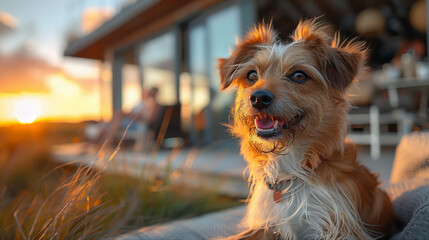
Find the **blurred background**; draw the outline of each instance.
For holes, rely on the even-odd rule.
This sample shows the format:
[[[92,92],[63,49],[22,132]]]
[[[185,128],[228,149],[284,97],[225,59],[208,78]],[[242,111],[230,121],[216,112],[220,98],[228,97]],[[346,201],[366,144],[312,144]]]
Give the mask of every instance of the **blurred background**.
[[[235,90],[219,93],[219,78],[216,68],[217,58],[228,56],[236,41],[248,31],[252,25],[263,20],[271,21],[282,39],[287,39],[300,19],[321,16],[320,20],[328,24],[333,35],[338,30],[343,38],[367,41],[369,71],[347,90],[351,101],[356,107],[350,111],[349,137],[360,145],[360,160],[374,171],[379,172],[384,183],[389,181],[396,146],[405,134],[429,129],[428,112],[429,75],[427,25],[428,7],[425,0],[310,0],[306,1],[290,0],[64,0],[60,1],[0,0],[0,141],[1,199],[8,204],[0,205],[3,215],[0,224],[8,229],[4,236],[23,238],[60,230],[69,237],[94,231],[95,236],[113,235],[141,226],[202,213],[238,204],[249,190],[242,174],[245,164],[240,156],[237,142],[231,139],[226,126]],[[72,214],[52,211],[37,215],[48,202],[59,209],[72,199],[78,203]],[[85,230],[67,227],[72,221],[53,224],[51,219],[66,215],[77,222],[84,221]],[[101,230],[97,224],[107,220],[98,218],[101,210],[114,223]],[[78,213],[92,211],[95,220],[85,222]],[[197,188],[205,190],[194,199],[189,199],[188,190]],[[127,206],[123,212],[117,212],[119,206]],[[41,218],[45,214],[48,225]],[[92,186],[85,185],[89,178]],[[51,192],[61,196],[53,197]]]

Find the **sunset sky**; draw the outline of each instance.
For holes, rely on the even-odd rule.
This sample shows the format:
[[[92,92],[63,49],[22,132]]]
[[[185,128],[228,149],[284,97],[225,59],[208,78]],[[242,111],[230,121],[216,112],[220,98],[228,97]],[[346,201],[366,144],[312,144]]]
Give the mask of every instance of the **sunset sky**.
[[[23,123],[42,120],[74,122],[93,119],[98,120],[100,116],[100,89],[99,82],[100,70],[96,61],[73,58],[65,58],[63,54],[66,44],[66,40],[70,33],[87,32],[98,26],[100,18],[104,19],[113,15],[123,1],[93,0],[37,0],[0,0],[0,124],[11,123],[19,121]]]

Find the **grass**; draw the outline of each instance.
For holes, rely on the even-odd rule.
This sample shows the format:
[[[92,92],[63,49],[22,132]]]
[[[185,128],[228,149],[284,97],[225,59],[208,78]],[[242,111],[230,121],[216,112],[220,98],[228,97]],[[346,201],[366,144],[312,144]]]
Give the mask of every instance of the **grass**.
[[[171,180],[172,173],[166,167],[166,173],[161,178],[154,175],[145,175],[144,179],[138,179],[133,177],[115,174],[107,174],[103,171],[83,165],[69,164],[59,164],[51,159],[48,153],[49,147],[53,142],[58,143],[70,141],[70,136],[75,139],[82,126],[74,126],[75,132],[64,128],[52,128],[57,136],[53,137],[47,130],[35,130],[28,126],[23,127],[29,129],[0,129],[2,136],[12,135],[11,139],[1,139],[0,146],[0,224],[2,231],[0,235],[1,239],[96,239],[106,237],[115,236],[140,227],[186,217],[190,217],[204,213],[238,205],[238,200],[220,196],[213,190],[205,190],[203,186],[199,189],[189,189],[181,185],[173,184]],[[107,160],[100,157],[94,159],[95,163],[107,166],[109,157],[114,157],[115,152],[109,155]],[[26,132],[21,139],[15,139],[18,131]]]

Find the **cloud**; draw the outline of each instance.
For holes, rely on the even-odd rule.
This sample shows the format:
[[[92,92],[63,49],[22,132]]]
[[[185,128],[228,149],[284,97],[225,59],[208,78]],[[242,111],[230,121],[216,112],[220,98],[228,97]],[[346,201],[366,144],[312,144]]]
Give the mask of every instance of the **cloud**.
[[[45,82],[46,75],[56,74],[62,72],[61,68],[54,66],[24,50],[23,50],[9,54],[0,54],[0,92],[7,93],[17,93],[25,91],[30,92],[49,92],[49,88]]]
[[[41,58],[34,55],[23,47],[23,50],[9,54],[4,54],[0,53],[0,93],[18,93],[23,92],[46,93],[54,93],[58,91],[68,91],[76,93],[78,91],[93,91],[97,86],[97,80],[90,77],[71,77],[63,68],[51,64]]]
[[[18,25],[18,20],[6,12],[0,12],[0,36],[4,33],[15,30]]]

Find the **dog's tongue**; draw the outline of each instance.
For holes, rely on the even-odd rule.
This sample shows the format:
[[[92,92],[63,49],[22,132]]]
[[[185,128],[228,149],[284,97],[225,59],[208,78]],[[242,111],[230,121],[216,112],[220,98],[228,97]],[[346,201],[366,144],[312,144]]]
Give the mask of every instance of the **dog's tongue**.
[[[256,127],[262,129],[269,129],[273,128],[275,123],[274,122],[271,118],[266,118],[264,117],[260,119],[256,118],[255,123],[256,123]]]

